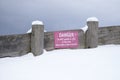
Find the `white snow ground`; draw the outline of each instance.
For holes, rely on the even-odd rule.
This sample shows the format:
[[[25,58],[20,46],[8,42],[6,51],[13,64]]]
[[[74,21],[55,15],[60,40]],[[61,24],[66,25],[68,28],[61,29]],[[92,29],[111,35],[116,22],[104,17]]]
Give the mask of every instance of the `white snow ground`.
[[[71,49],[56,50],[48,52],[44,51],[44,54],[40,56],[35,57],[30,53],[26,55],[21,57],[9,58],[1,58],[0,61],[0,80],[120,80],[120,45],[107,45],[103,46],[99,46],[98,48],[90,49],[81,49],[69,50]]]

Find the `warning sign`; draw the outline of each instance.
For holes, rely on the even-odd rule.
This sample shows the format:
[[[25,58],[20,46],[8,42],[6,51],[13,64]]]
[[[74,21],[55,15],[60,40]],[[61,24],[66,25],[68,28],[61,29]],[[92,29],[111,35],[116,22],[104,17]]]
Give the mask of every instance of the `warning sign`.
[[[59,32],[54,32],[54,47],[57,48],[77,48],[78,46],[78,31],[57,31]]]

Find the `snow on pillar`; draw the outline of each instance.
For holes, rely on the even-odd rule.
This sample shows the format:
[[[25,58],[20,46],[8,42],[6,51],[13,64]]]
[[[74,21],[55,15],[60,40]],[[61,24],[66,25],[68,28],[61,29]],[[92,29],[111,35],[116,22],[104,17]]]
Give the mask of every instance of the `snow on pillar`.
[[[36,56],[41,55],[43,53],[44,45],[44,27],[43,22],[39,21],[33,21],[32,24],[32,28],[31,41],[31,51],[35,57]]]
[[[86,48],[96,48],[98,45],[98,27],[99,23],[97,18],[95,17],[91,17],[87,19],[87,23],[88,29],[86,33]]]

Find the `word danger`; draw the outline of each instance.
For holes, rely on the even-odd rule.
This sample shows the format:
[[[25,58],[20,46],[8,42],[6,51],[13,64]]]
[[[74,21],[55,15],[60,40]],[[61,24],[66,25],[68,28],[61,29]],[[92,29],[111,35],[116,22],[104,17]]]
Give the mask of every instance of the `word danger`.
[[[78,46],[78,32],[76,31],[63,31],[59,32],[54,32],[54,47],[57,48],[77,48]]]

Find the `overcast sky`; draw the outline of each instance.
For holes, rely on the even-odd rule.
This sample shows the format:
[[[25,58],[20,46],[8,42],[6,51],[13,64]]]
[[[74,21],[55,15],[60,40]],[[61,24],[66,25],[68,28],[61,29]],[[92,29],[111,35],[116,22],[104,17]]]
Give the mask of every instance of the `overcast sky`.
[[[49,31],[59,30],[68,29],[78,29],[86,25],[86,19],[89,17],[95,16],[96,17],[100,20],[99,21],[100,26],[115,25],[120,25],[120,0],[0,0],[0,34],[18,34],[25,33],[31,26],[32,21],[36,20],[40,20],[43,21],[46,30]]]

